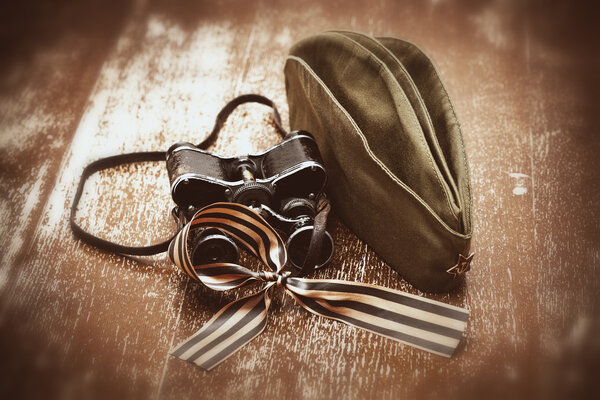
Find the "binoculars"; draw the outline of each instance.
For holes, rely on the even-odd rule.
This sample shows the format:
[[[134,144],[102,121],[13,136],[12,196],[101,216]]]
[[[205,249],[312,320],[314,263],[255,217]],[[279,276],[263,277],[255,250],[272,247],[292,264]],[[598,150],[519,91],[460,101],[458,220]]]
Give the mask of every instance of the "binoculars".
[[[325,187],[327,176],[317,145],[311,134],[305,131],[293,131],[285,136],[282,142],[264,152],[240,156],[226,157],[207,152],[188,142],[180,142],[171,146],[167,152],[166,158],[172,198],[176,204],[173,213],[180,226],[185,225],[199,209],[216,202],[235,202],[251,207],[267,220],[286,239],[289,263],[298,268],[302,268],[311,240],[318,199]],[[237,245],[231,237],[216,228],[206,228],[195,231],[191,238],[191,259],[196,264],[219,263],[237,263],[239,252]],[[326,266],[333,254],[333,238],[326,231],[315,268]]]

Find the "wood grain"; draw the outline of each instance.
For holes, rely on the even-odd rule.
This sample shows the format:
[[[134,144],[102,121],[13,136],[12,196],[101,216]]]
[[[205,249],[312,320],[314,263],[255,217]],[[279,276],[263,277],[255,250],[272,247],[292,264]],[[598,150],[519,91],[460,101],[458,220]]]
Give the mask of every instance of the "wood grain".
[[[48,41],[40,38],[52,28],[34,30],[18,39],[29,56],[21,58],[8,50],[0,99],[0,228],[0,349],[0,394],[4,398],[336,398],[421,398],[572,397],[599,394],[593,383],[600,375],[599,311],[600,213],[598,121],[593,96],[599,57],[587,51],[585,22],[593,10],[584,5],[539,7],[539,2],[450,3],[446,2],[234,2],[137,2],[96,14],[97,1],[89,1],[76,12],[42,8],[40,12],[53,13],[57,33]],[[168,355],[170,349],[202,326],[223,305],[254,288],[219,294],[192,282],[161,256],[136,259],[103,253],[72,238],[66,214],[83,166],[99,157],[133,151],[165,149],[177,141],[199,142],[211,129],[215,116],[227,99],[253,91],[275,99],[287,124],[283,65],[289,46],[304,36],[337,27],[408,39],[421,47],[435,60],[457,109],[472,170],[475,222],[474,263],[465,286],[454,293],[427,297],[470,308],[471,316],[463,344],[450,361],[308,313],[280,293],[276,296],[265,332],[209,374]],[[174,232],[166,171],[162,162],[122,167],[98,174],[88,183],[79,214],[82,225],[105,237],[128,244],[150,244]],[[331,266],[317,276],[362,281],[419,294],[340,222],[334,214],[330,225],[337,249]],[[247,105],[233,114],[212,151],[233,154],[266,149],[279,141],[265,106]],[[25,19],[23,10],[12,10],[15,19]],[[30,23],[40,27],[43,17]]]

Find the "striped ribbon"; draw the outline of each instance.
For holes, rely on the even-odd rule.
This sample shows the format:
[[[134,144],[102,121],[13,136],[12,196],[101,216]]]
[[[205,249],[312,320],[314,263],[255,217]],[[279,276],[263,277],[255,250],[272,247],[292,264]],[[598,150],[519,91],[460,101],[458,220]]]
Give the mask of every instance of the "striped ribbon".
[[[184,360],[192,362],[206,370],[213,368],[262,332],[266,325],[268,312],[274,287],[281,287],[305,309],[314,314],[346,323],[424,350],[449,357],[453,354],[463,334],[468,316],[467,310],[402,292],[374,285],[338,280],[322,280],[291,277],[289,271],[283,271],[287,258],[285,246],[277,232],[258,214],[246,206],[232,203],[215,203],[197,212],[191,222],[186,225],[170,244],[168,256],[183,272],[212,289],[221,291],[236,288],[255,281],[267,283],[263,289],[256,293],[228,304],[209,320],[199,331],[175,348],[171,354]],[[270,271],[254,272],[238,264],[220,263],[193,265],[188,252],[188,236],[192,231],[209,227],[217,228],[231,236],[244,248],[259,258],[269,267]]]

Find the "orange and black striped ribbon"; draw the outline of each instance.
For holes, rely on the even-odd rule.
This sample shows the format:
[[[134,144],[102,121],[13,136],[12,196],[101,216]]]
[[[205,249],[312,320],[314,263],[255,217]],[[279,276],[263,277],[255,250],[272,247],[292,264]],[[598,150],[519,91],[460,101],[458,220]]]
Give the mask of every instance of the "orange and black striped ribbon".
[[[468,310],[402,292],[374,285],[338,280],[322,280],[291,277],[289,272],[283,271],[287,258],[285,246],[277,232],[258,214],[246,206],[232,203],[215,203],[200,210],[172,241],[169,248],[169,258],[188,275],[215,290],[229,290],[255,281],[266,282],[264,288],[255,294],[239,299],[225,306],[196,333],[174,349],[173,355],[209,370],[227,358],[263,331],[266,325],[273,287],[281,287],[305,309],[314,314],[343,322],[427,351],[449,357],[453,354],[463,334],[468,316]],[[242,246],[267,264],[269,271],[255,272],[237,264],[221,263],[193,265],[188,252],[188,236],[191,231],[209,227],[217,228],[231,236]]]

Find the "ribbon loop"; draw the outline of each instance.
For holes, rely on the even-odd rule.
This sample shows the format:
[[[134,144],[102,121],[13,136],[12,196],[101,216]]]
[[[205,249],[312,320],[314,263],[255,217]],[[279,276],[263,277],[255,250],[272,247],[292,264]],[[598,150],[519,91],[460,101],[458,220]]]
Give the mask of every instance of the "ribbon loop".
[[[229,290],[256,281],[267,283],[259,292],[237,300],[225,306],[195,334],[174,349],[172,354],[208,370],[220,363],[262,332],[266,325],[273,287],[280,287],[305,309],[314,314],[343,322],[427,351],[449,357],[453,354],[463,334],[468,316],[468,310],[406,293],[374,285],[338,280],[321,280],[292,277],[289,271],[283,271],[287,260],[286,250],[282,240],[274,229],[259,215],[248,207],[233,203],[215,203],[200,210],[188,224],[176,236],[169,246],[169,258],[185,273],[215,290]],[[230,235],[242,246],[260,259],[269,267],[268,271],[254,272],[240,265],[228,263],[219,263],[196,265],[190,260],[187,244],[189,232],[209,227],[217,228]]]

